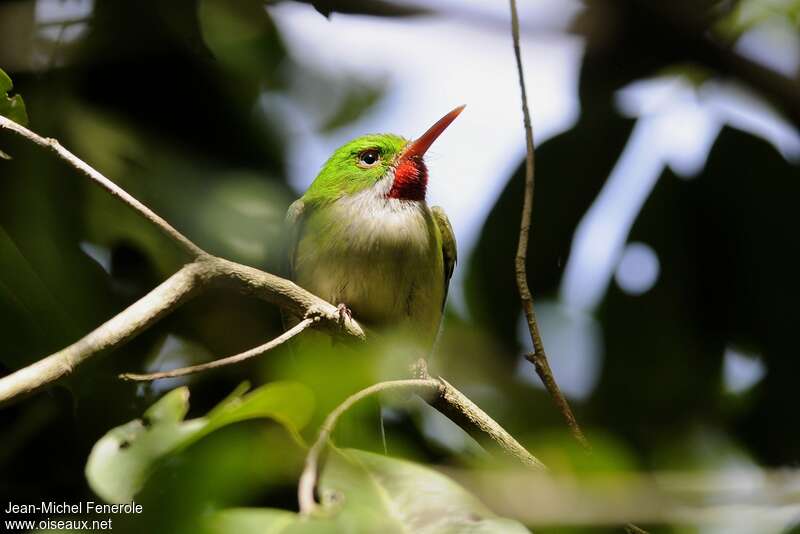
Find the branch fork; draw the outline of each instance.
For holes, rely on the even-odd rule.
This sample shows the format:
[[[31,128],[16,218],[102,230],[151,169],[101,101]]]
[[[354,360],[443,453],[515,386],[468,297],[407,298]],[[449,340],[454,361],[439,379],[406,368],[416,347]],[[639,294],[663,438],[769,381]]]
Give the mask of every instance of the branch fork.
[[[352,317],[340,314],[338,308],[287,280],[266,272],[211,255],[182,234],[163,219],[120,187],[66,149],[55,139],[43,137],[5,117],[0,116],[0,130],[8,131],[50,151],[149,221],[174,242],[191,258],[189,262],[146,295],[73,344],[26,367],[0,378],[0,407],[51,385],[72,373],[80,364],[107,350],[121,346],[193,297],[212,286],[230,288],[274,304],[303,320],[286,332],[260,346],[239,354],[197,366],[150,374],[124,374],[121,378],[128,380],[151,380],[189,374],[236,363],[262,355],[311,327],[320,328],[335,336],[358,340],[365,340],[364,331]]]
[[[146,295],[81,339],[60,351],[0,379],[0,406],[16,401],[27,395],[51,385],[71,373],[83,362],[103,352],[120,346],[199,293],[212,286],[232,289],[272,303],[301,320],[296,325],[272,340],[244,352],[195,366],[148,374],[127,373],[120,376],[123,380],[144,381],[181,376],[239,363],[260,356],[310,328],[318,328],[334,336],[359,341],[365,340],[365,332],[346,307],[334,305],[312,294],[289,280],[209,254],[121,188],[67,150],[57,140],[45,138],[0,115],[0,130],[6,130],[52,151],[91,180],[105,189],[152,223],[181,247],[193,259]],[[367,396],[384,391],[403,389],[417,393],[470,434],[486,434],[508,454],[530,467],[544,469],[543,465],[497,423],[464,395],[443,379],[430,377],[425,370],[420,378],[378,383],[351,396],[329,415],[322,427],[318,440],[311,449],[300,484],[301,507],[308,512],[315,506],[313,494],[316,485],[318,458],[328,441],[338,418],[351,406]]]
[[[540,471],[547,471],[546,466],[532,455],[495,421],[462,393],[441,377],[435,378],[427,376],[421,378],[380,382],[352,394],[331,412],[322,424],[317,438],[307,454],[303,471],[300,478],[298,488],[298,500],[301,514],[308,516],[314,513],[319,507],[315,497],[320,471],[320,458],[330,443],[332,434],[340,417],[354,405],[365,398],[378,394],[393,391],[408,391],[416,394],[472,436],[488,435],[503,453],[515,459],[528,468]]]

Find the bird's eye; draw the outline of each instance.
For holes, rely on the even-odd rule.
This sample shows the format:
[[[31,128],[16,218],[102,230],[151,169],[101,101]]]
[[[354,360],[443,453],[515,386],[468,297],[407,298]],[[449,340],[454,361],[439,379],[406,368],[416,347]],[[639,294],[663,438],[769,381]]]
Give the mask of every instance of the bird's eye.
[[[369,168],[375,166],[380,160],[380,155],[378,150],[374,149],[370,149],[362,151],[358,155],[358,165],[363,168]]]

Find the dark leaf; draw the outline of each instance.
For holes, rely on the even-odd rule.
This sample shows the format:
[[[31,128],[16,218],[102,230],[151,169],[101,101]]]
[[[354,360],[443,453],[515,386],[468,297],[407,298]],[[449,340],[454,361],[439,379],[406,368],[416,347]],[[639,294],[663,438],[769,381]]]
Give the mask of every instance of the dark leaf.
[[[303,2],[312,4],[316,10],[324,16],[328,17],[335,12],[346,14],[356,14],[387,17],[401,17],[425,15],[430,14],[432,11],[420,5],[405,5],[395,2],[383,0],[302,0]]]

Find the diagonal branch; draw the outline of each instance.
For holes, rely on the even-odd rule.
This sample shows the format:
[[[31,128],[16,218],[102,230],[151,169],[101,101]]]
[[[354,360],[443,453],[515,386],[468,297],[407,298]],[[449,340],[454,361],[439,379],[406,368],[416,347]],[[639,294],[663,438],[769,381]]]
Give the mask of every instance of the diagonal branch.
[[[477,440],[482,435],[488,435],[502,451],[518,460],[525,466],[536,469],[546,469],[543,463],[533,456],[512,436],[471,400],[442,377],[435,379],[439,382],[438,395],[431,398],[426,399],[429,404],[448,418]]]
[[[0,405],[27,395],[68,375],[79,365],[91,357],[108,349],[120,346],[133,338],[166,314],[174,310],[189,299],[201,285],[203,276],[202,267],[196,263],[189,263],[143,297],[80,340],[49,356],[0,379]]]
[[[470,434],[475,435],[476,431],[489,435],[504,452],[514,457],[527,466],[539,470],[546,470],[545,465],[532,455],[495,421],[443,378],[427,378],[399,380],[380,382],[357,392],[346,399],[329,414],[321,426],[317,439],[309,450],[298,486],[298,499],[301,514],[309,515],[318,506],[314,495],[319,476],[320,458],[326,447],[340,417],[361,400],[376,394],[392,391],[408,391],[418,394],[432,406],[446,415],[455,423]],[[458,417],[451,417],[454,413]]]
[[[532,295],[528,285],[526,264],[535,184],[534,140],[520,51],[519,22],[515,0],[510,0],[512,37],[521,94],[522,106],[526,136],[526,157],[525,190],[517,251],[515,259],[516,280],[522,305],[528,325],[534,351],[528,358],[534,365],[546,388],[564,417],[571,432],[577,441],[586,449],[591,449],[567,401],[556,382],[549,365],[542,341],[533,305]]]
[[[363,340],[365,336],[360,326],[354,319],[341,315],[336,307],[289,281],[268,273],[214,256],[206,255],[187,265],[145,296],[74,344],[39,361],[0,379],[0,406],[48,386],[71,373],[80,364],[105,350],[118,347],[127,342],[189,299],[208,287],[217,286],[233,289],[277,305],[287,312],[316,322],[331,335]],[[272,342],[280,341],[272,345],[266,344],[246,352],[255,356],[277,346],[287,339],[288,332]],[[291,337],[300,332],[295,330]],[[311,325],[306,324],[302,330]]]

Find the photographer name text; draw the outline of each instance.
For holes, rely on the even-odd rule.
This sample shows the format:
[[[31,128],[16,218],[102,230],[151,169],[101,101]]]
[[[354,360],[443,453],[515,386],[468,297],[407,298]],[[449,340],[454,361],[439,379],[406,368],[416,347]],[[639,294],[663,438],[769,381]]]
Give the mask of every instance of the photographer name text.
[[[108,504],[89,501],[74,503],[51,501],[43,501],[37,504],[17,504],[9,501],[3,512],[7,514],[123,514],[138,514],[142,513],[143,509],[142,505],[135,502],[120,504]]]

